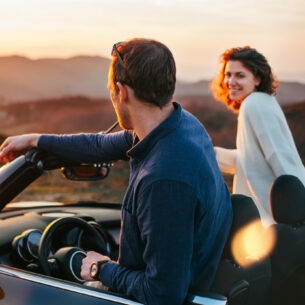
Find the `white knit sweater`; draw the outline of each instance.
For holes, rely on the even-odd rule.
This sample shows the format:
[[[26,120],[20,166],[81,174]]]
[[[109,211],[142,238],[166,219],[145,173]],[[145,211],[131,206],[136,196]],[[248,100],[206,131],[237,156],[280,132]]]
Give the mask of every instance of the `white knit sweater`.
[[[233,187],[233,193],[244,194],[253,198],[259,210],[264,225],[267,226],[274,222],[271,213],[269,199],[270,187],[275,178],[283,174],[289,174],[297,176],[305,186],[305,169],[298,153],[291,133],[282,110],[274,97],[261,92],[254,92],[247,97],[243,102],[239,111],[236,144],[236,149],[232,150],[218,147],[215,147],[216,155],[219,166],[223,172],[234,174]]]

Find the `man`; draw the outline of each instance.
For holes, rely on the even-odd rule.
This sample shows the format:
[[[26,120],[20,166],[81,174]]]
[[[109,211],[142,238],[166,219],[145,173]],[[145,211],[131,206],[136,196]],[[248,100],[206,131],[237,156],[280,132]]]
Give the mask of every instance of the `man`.
[[[124,159],[130,162],[130,180],[124,199],[122,209],[122,221],[119,258],[117,262],[95,252],[89,252],[83,262],[81,276],[86,280],[98,279],[112,291],[122,293],[145,304],[170,305],[182,305],[188,292],[196,290],[196,283],[200,281],[201,291],[208,290],[212,283],[231,224],[232,216],[230,196],[217,164],[212,143],[204,128],[196,118],[182,109],[178,103],[172,102],[176,79],[176,71],[174,59],[169,49],[160,42],[146,39],[133,39],[128,41],[114,45],[112,53],[113,58],[109,71],[109,81],[108,86],[115,111],[122,131],[109,134],[84,134],[59,136],[33,134],[8,138],[0,148],[0,157],[12,151],[37,146],[73,160],[85,162],[94,162]]]

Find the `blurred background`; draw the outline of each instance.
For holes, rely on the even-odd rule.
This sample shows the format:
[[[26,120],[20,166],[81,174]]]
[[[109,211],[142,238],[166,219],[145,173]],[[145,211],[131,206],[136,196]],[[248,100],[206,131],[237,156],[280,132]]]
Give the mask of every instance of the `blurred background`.
[[[115,0],[111,1],[101,0],[30,0],[26,1],[13,0],[0,3],[0,142],[10,135],[31,132],[56,133],[97,132],[107,129],[116,119],[107,90],[107,75],[110,62],[110,51],[114,43],[135,37],[145,37],[160,40],[171,49],[176,60],[178,79],[174,98],[200,120],[210,134],[214,145],[235,148],[236,116],[220,103],[214,100],[209,89],[210,82],[217,72],[219,56],[226,48],[249,45],[256,48],[267,57],[280,82],[277,97],[284,111],[302,159],[305,164],[305,135],[304,131],[305,109],[305,2],[301,0],[284,1],[262,0],[222,0]],[[86,186],[92,198],[120,202],[128,182],[128,164],[119,162],[111,170],[108,179]],[[52,190],[52,200],[65,200],[54,191],[65,186],[60,175],[55,177],[47,175],[44,179],[60,181]],[[31,192],[39,194],[46,181],[42,181],[37,187],[33,187]],[[226,181],[231,189],[232,177],[226,176]],[[74,189],[80,189],[79,185],[74,185]]]

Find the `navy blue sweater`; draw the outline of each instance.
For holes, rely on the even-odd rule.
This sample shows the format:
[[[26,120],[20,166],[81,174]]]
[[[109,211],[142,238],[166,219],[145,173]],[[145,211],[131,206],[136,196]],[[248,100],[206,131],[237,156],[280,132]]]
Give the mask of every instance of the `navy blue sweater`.
[[[42,135],[39,140],[39,147],[78,161],[93,162],[125,159],[130,161],[130,181],[123,202],[119,262],[108,262],[102,270],[101,281],[114,291],[122,293],[148,305],[182,305],[186,297],[199,280],[203,290],[208,290],[212,284],[222,251],[228,235],[232,219],[232,213],[229,193],[217,164],[212,143],[202,124],[191,114],[183,110],[179,104],[174,103],[176,111],[141,141],[137,143],[137,138],[127,130],[109,134],[85,134],[57,136],[53,135]]]

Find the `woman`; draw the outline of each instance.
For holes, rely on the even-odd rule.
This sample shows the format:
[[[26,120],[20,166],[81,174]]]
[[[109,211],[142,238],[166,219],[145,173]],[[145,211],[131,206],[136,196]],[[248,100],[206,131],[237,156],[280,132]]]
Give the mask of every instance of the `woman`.
[[[256,50],[247,46],[228,49],[220,56],[220,70],[218,75],[214,80],[211,85],[215,99],[223,102],[233,111],[238,113],[238,122],[236,144],[236,150],[215,147],[216,156],[219,166],[224,173],[234,174],[233,187],[233,193],[245,194],[253,198],[259,210],[264,225],[267,226],[273,222],[269,201],[269,194],[271,185],[275,178],[284,174],[296,175],[305,185],[305,170],[299,155],[284,115],[275,97],[276,89],[279,85],[266,58]]]

